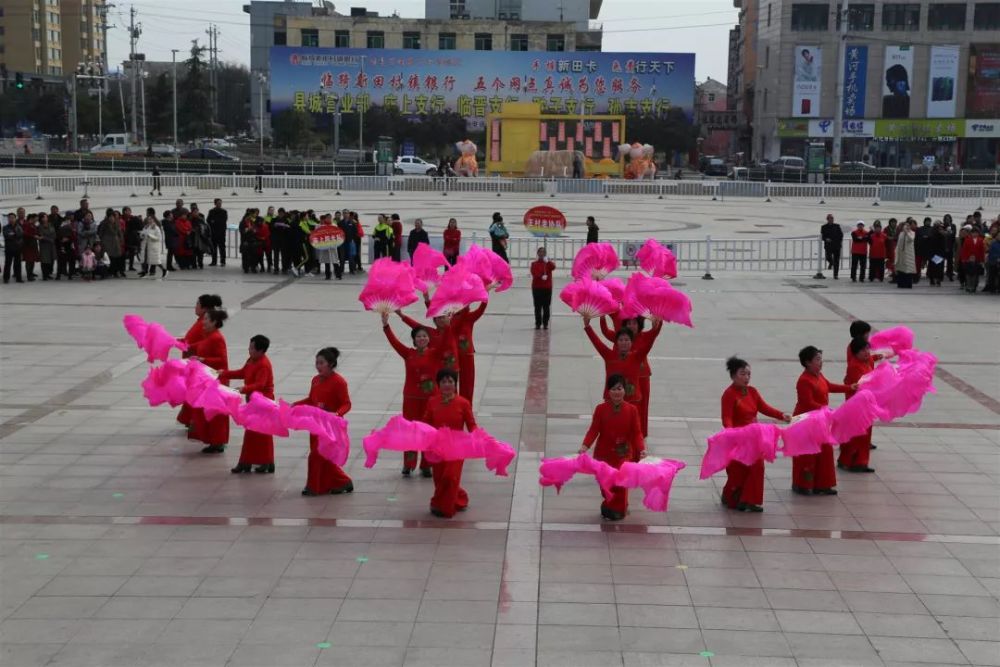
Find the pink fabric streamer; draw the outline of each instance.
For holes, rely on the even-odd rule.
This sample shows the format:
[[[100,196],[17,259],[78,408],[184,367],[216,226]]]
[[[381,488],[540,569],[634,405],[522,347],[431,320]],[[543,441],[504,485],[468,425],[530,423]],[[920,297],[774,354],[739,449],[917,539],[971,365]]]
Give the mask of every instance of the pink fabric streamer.
[[[288,425],[290,416],[291,406],[283,400],[275,401],[266,397],[259,392],[253,392],[248,401],[240,405],[234,418],[235,422],[246,429],[271,436],[287,437],[289,433]]]
[[[543,459],[539,467],[539,485],[544,486],[555,486],[557,493],[576,473],[594,476],[602,491],[603,496],[607,499],[612,498],[611,489],[615,484],[618,472],[615,468],[586,454],[581,453],[574,457],[547,458]]]
[[[891,349],[894,353],[898,353],[904,350],[909,350],[913,348],[914,340],[914,335],[912,330],[904,326],[896,326],[871,334],[869,338],[869,343],[872,350]]]
[[[222,384],[197,361],[189,360],[189,366],[188,385],[187,402],[193,407],[204,410],[206,417],[210,420],[220,415],[236,416],[244,398],[240,393]],[[199,370],[195,364],[202,366]]]
[[[476,274],[472,273],[464,266],[455,266],[444,275],[432,298],[427,313],[428,317],[435,317],[442,314],[453,314],[472,303],[488,301],[489,297],[483,280]]]
[[[780,430],[776,424],[766,423],[753,423],[742,427],[727,428],[708,438],[708,448],[703,458],[700,474],[700,479],[706,479],[725,468],[733,460],[749,466],[762,459],[772,463],[775,459]]]
[[[672,251],[651,238],[640,249],[636,254],[636,260],[641,268],[655,278],[676,278],[678,273],[677,266],[677,261]]]
[[[126,330],[136,343],[138,347],[147,353],[147,361],[151,363],[155,361],[164,361],[168,359],[170,350],[175,348],[183,352],[188,349],[187,344],[173,336],[159,323],[145,321],[141,316],[133,314],[123,316],[123,324]]]
[[[688,296],[673,287],[664,279],[651,277],[637,272],[630,276],[622,302],[621,317],[628,318],[639,316],[655,318],[693,328],[691,317],[692,304]]]
[[[341,466],[345,464],[349,455],[350,443],[347,421],[339,415],[315,406],[305,405],[296,405],[291,407],[288,416],[288,429],[307,431],[318,438],[318,453],[322,456],[336,465]]]
[[[827,406],[817,410],[811,411],[795,417],[790,425],[781,428],[782,454],[787,457],[820,453],[822,444],[838,445],[838,440],[831,434],[831,416],[832,412]]]
[[[152,407],[166,403],[173,407],[177,407],[185,402],[187,391],[187,385],[188,363],[183,360],[167,360],[164,364],[157,366],[150,366],[147,376],[141,383],[144,396]]]
[[[605,284],[586,277],[584,277],[576,281],[565,285],[560,293],[560,299],[570,307],[573,311],[586,317],[596,318],[617,312],[619,308],[619,304]]]
[[[385,426],[380,429],[375,429],[363,439],[363,446],[366,456],[365,467],[370,468],[375,465],[380,450],[386,450],[403,452],[408,451],[426,451],[438,430],[423,422],[407,420],[400,415],[396,415],[388,420]]]
[[[369,270],[367,281],[358,298],[367,310],[382,313],[391,313],[417,301],[415,280],[412,267],[408,264],[394,261],[389,258],[381,258],[373,263]]]
[[[870,391],[862,389],[846,401],[832,413],[831,422],[831,432],[834,438],[840,443],[846,443],[852,438],[864,434],[876,420],[888,421],[888,416],[886,412],[880,405],[875,395]]]
[[[882,388],[865,388],[874,393],[889,420],[896,419],[917,412],[920,408],[925,395],[937,391],[932,384],[937,361],[936,357],[932,354],[915,350],[905,350],[900,353],[899,362],[896,369],[897,381],[895,385]]]
[[[625,461],[617,472],[616,485],[627,488],[640,488],[644,491],[643,506],[652,511],[666,511],[668,507],[669,495],[673,480],[678,472],[687,466],[683,461],[650,457],[637,463]]]
[[[573,278],[578,280],[585,277],[597,280],[601,280],[620,266],[620,261],[614,247],[609,243],[592,243],[586,245],[579,251],[574,259],[571,272]]]
[[[456,266],[461,266],[481,279],[487,291],[495,290],[499,293],[505,291],[513,285],[513,276],[509,264],[502,259],[499,255],[491,250],[475,245],[471,245],[467,252],[459,257]]]
[[[442,279],[442,273],[438,270],[448,266],[448,262],[443,253],[434,249],[429,244],[423,243],[419,243],[412,258],[412,264],[416,277],[422,281],[436,284]]]

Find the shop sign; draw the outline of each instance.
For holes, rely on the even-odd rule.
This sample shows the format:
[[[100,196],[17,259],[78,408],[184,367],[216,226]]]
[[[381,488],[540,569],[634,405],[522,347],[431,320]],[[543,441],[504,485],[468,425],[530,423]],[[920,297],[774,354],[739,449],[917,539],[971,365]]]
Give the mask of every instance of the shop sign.
[[[875,121],[871,120],[851,119],[847,119],[842,122],[842,137],[847,138],[870,138],[874,136],[875,128]],[[809,138],[833,138],[834,121],[827,119],[809,120]]]
[[[528,210],[524,215],[523,221],[526,231],[535,236],[560,236],[567,226],[567,220],[564,214],[557,209],[547,206],[537,206]]]
[[[966,122],[962,119],[882,119],[875,122],[874,138],[893,140],[918,140],[951,141],[965,136]]]
[[[965,121],[965,138],[1000,138],[1000,119],[970,119]]]
[[[777,136],[781,138],[807,138],[809,135],[809,121],[806,119],[779,119],[777,126]]]

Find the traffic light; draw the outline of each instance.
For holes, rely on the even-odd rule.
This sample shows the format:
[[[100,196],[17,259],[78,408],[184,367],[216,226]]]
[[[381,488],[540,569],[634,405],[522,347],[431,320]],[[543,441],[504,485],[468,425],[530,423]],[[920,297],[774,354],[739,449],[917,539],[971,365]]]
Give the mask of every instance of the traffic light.
[[[22,73],[18,72],[15,76],[15,87],[18,91],[24,89],[25,85],[23,75]]]

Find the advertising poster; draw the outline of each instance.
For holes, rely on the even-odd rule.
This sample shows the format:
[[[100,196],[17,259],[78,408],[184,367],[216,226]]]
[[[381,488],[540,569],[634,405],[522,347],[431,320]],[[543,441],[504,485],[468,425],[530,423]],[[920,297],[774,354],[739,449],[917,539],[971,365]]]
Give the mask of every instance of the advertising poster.
[[[867,73],[868,59],[868,47],[859,45],[848,45],[845,55],[845,74],[843,96],[843,118],[848,119],[865,118]]]
[[[821,86],[822,56],[820,46],[796,46],[794,50],[793,91],[793,102],[792,117],[818,117],[820,113],[820,96]]]
[[[926,117],[931,118],[952,118],[956,116],[956,104],[958,71],[960,48],[956,46],[931,46],[930,53],[928,83],[927,108]]]
[[[995,119],[1000,118],[1000,44],[971,44],[970,49],[966,106],[966,117],[975,118]]]
[[[913,72],[913,51],[911,46],[890,46],[885,47],[885,55],[882,86],[883,95],[882,102],[882,118],[898,119],[910,117],[910,103],[911,79]]]
[[[373,107],[398,110],[403,115],[414,117],[454,111],[471,121],[483,122],[489,113],[501,112],[506,102],[540,102],[545,113],[580,114],[632,114],[659,116],[676,107],[692,118],[695,86],[694,53],[567,52],[555,53],[492,51],[454,51],[296,47],[272,47],[270,51],[270,95],[272,116],[290,109],[315,114],[347,113],[364,112]]]

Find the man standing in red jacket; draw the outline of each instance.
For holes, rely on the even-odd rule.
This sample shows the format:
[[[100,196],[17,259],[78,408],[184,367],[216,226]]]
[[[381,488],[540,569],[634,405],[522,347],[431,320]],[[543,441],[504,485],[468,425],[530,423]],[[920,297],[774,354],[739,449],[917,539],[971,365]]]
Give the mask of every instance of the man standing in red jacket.
[[[864,227],[864,222],[859,220],[855,230],[851,232],[851,279],[853,283],[857,281],[858,268],[860,268],[860,276],[863,283],[866,273],[868,249],[870,236],[868,232]]]
[[[396,212],[391,215],[391,227],[393,231],[393,244],[390,253],[391,259],[396,262],[401,261],[401,248],[403,236],[403,226],[400,217]]]
[[[547,330],[550,317],[550,309],[553,285],[552,274],[556,267],[554,263],[547,259],[545,247],[539,247],[537,251],[537,259],[532,263],[530,268],[532,277],[532,294],[533,298],[536,330],[542,328]]]
[[[885,265],[887,253],[887,235],[882,231],[881,222],[877,219],[873,224],[873,228],[869,238],[870,247],[869,254],[869,281],[872,282],[877,279],[881,282],[884,282]],[[862,282],[864,277],[862,273]]]

